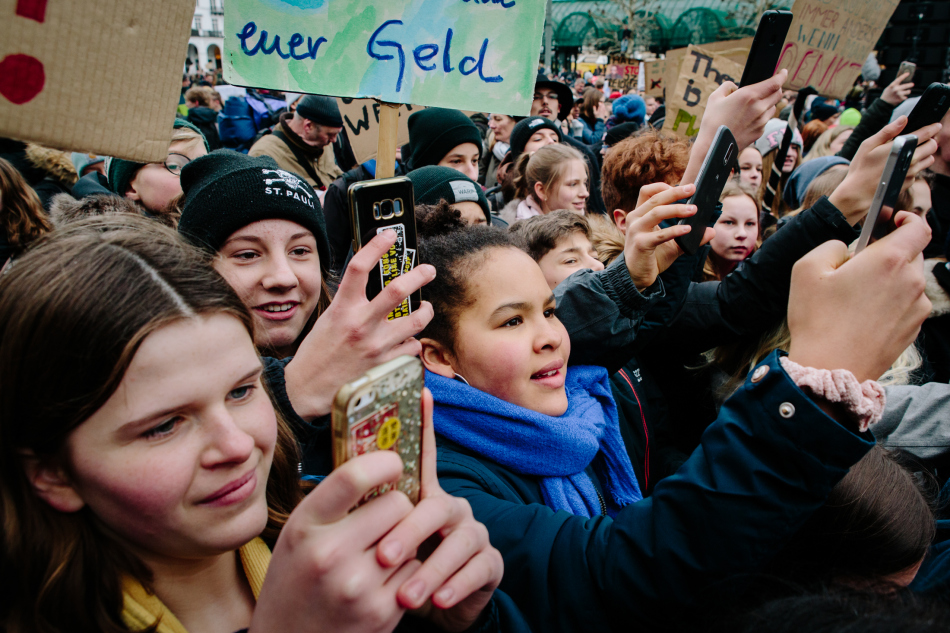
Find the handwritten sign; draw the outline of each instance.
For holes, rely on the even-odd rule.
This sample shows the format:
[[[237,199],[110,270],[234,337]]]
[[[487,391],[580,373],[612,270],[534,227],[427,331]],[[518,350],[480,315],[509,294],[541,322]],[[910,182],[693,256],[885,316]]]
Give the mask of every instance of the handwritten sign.
[[[789,73],[785,88],[797,90],[812,84],[821,95],[837,98],[845,98],[868,55],[874,48],[900,0],[797,0],[792,8],[794,16],[777,68],[787,68]]]
[[[360,99],[338,98],[338,103],[347,135],[358,164],[376,158],[378,145],[377,141],[380,121],[379,115],[380,105],[377,101],[369,99]],[[400,147],[409,141],[407,117],[413,112],[424,108],[420,106],[404,105],[400,107],[397,137],[397,147]]]
[[[735,40],[730,40],[706,44],[702,44],[702,49],[708,53],[714,53],[744,67],[745,62],[748,56],[753,39],[752,37]],[[670,89],[676,86],[682,65],[689,48],[671,49],[666,54],[664,85],[669,93]],[[741,78],[741,74],[736,77],[736,83]]]
[[[352,98],[373,98],[392,103],[416,104],[519,115],[529,114],[541,44],[545,0],[314,0],[229,0],[225,16],[224,75],[231,84]]]
[[[645,62],[644,66],[645,74],[645,92],[646,96],[662,97],[664,93],[664,79],[666,60],[656,60],[649,62]]]
[[[142,2],[138,0],[98,0],[93,4],[68,0],[0,1],[0,136],[40,143],[51,147],[148,162],[164,161],[173,131],[172,125],[180,94],[181,81],[195,0],[164,0],[160,2]],[[108,60],[107,67],[95,60]]]
[[[684,139],[694,137],[698,132],[708,97],[714,91],[725,81],[739,82],[744,66],[703,48],[690,45],[683,59],[679,76],[674,89],[667,99],[667,115],[662,129]]]
[[[609,66],[607,75],[610,83],[611,90],[618,90],[624,92],[637,87],[640,67],[639,62],[635,62],[631,64],[613,64]]]

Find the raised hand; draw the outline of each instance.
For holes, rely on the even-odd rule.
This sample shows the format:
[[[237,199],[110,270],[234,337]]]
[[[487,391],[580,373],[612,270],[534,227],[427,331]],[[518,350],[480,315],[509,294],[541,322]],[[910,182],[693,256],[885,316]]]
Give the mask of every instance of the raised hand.
[[[313,328],[300,345],[296,355],[285,368],[286,392],[297,414],[307,420],[329,413],[336,393],[343,384],[358,377],[373,367],[403,354],[418,355],[422,345],[413,337],[425,327],[433,317],[432,306],[426,301],[410,315],[389,321],[387,317],[403,300],[435,277],[435,269],[426,263],[396,278],[372,301],[367,300],[365,291],[368,275],[376,273],[378,261],[396,241],[395,231],[385,231],[366,244],[350,261],[337,293],[329,307],[317,320]]]
[[[833,241],[824,243],[797,262],[792,272],[787,323],[791,334],[790,359],[801,365],[823,369],[848,369],[861,381],[869,379],[877,380],[916,338],[921,324],[930,315],[931,305],[924,293],[925,282],[921,252],[930,241],[930,229],[925,221],[911,213],[901,212],[894,216],[899,228],[851,258],[843,242]]]

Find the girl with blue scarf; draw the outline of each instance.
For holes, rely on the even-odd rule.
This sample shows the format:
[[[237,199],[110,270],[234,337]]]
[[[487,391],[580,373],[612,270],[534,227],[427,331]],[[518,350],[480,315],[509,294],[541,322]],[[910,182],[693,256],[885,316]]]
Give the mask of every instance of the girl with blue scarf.
[[[848,409],[832,409],[819,396],[809,396],[789,376],[776,352],[755,370],[704,435],[702,443],[677,474],[660,482],[650,497],[644,500],[621,438],[606,369],[568,365],[571,338],[555,314],[555,300],[539,266],[497,229],[477,227],[427,239],[420,247],[422,260],[437,267],[436,279],[424,288],[424,298],[431,302],[436,316],[421,334],[426,382],[434,397],[434,423],[439,442],[439,480],[445,491],[467,499],[506,562],[501,588],[516,601],[535,631],[592,631],[669,630],[697,620],[703,605],[725,601],[738,586],[730,580],[762,569],[824,500],[832,488],[873,445],[873,437],[854,424]],[[820,296],[810,286],[797,300],[807,318],[796,328],[802,340],[822,340],[790,358],[824,368],[844,357],[859,335],[877,361],[889,363],[901,351],[881,335],[880,348],[870,344],[868,331],[828,339],[812,314],[855,307],[830,306],[842,293]],[[851,362],[853,374],[868,377],[867,366]]]

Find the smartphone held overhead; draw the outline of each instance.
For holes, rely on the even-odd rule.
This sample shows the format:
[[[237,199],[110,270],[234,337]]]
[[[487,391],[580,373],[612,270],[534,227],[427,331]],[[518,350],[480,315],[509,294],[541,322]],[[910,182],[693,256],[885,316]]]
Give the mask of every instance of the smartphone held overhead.
[[[914,152],[917,146],[917,137],[911,134],[898,137],[894,140],[891,150],[856,246],[855,253],[859,253],[872,241],[879,239],[896,228],[894,221],[895,209],[902,186],[913,158]]]
[[[380,233],[391,229],[397,236],[396,242],[380,260],[375,271],[370,273],[367,285],[367,297],[370,301],[395,279],[413,269],[417,264],[417,243],[412,182],[407,177],[397,177],[355,183],[348,192],[354,241],[353,246],[354,253]],[[416,291],[389,315],[390,319],[408,315],[417,309],[421,302],[421,291]]]
[[[692,228],[689,234],[675,238],[678,245],[688,254],[694,254],[699,249],[706,227],[710,225],[721,194],[731,173],[734,164],[737,160],[738,152],[737,142],[727,126],[719,126],[711,148],[702,165],[696,181],[696,189],[688,204],[697,205],[697,211],[693,216],[679,220],[678,225],[688,225]]]
[[[739,85],[740,88],[766,80],[772,77],[778,64],[786,37],[792,22],[793,15],[791,11],[783,10],[770,10],[763,13],[754,37]]]

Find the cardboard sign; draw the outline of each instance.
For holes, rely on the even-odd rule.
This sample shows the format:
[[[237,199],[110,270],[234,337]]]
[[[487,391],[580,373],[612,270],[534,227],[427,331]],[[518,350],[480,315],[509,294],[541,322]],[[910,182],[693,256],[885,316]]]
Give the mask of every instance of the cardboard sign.
[[[378,145],[379,112],[380,106],[377,101],[369,99],[358,99],[339,98],[337,100],[344,123],[344,127],[356,158],[359,163],[376,158]],[[397,147],[400,147],[409,141],[408,126],[408,118],[411,113],[423,109],[421,106],[403,105],[399,111],[399,120],[397,136]]]
[[[100,0],[90,3],[67,0],[0,0],[0,136],[35,142],[56,148],[149,162],[165,160],[180,92],[181,79],[194,9],[194,0],[164,0],[160,2],[142,2],[138,0]]]
[[[645,92],[646,96],[662,97],[664,93],[664,79],[666,60],[656,60],[644,63],[645,69]]]
[[[225,17],[224,74],[230,84],[352,98],[373,98],[392,103],[416,104],[519,115],[529,115],[538,65],[546,0],[300,0],[228,0]]]
[[[868,55],[874,48],[900,0],[796,0],[792,10],[794,16],[777,69],[786,68],[789,74],[784,88],[797,90],[812,85],[821,95],[842,99],[846,97]]]
[[[639,77],[639,71],[640,67],[639,63],[635,62],[631,64],[615,64],[608,67],[608,77],[610,82],[611,90],[618,90],[625,93],[629,90],[637,88]]]
[[[736,40],[730,40],[700,45],[706,53],[714,53],[740,65],[744,65],[750,51],[753,37]],[[668,92],[676,86],[682,65],[689,48],[668,50],[666,57],[664,84]],[[741,73],[736,78],[736,84],[741,77]]]
[[[690,45],[687,49],[674,90],[667,97],[667,115],[662,129],[684,139],[694,137],[698,132],[708,97],[714,91],[725,81],[732,81],[736,83],[740,80],[744,66],[703,48]]]

